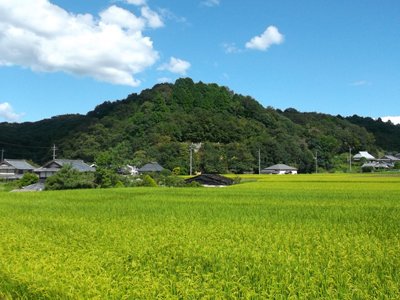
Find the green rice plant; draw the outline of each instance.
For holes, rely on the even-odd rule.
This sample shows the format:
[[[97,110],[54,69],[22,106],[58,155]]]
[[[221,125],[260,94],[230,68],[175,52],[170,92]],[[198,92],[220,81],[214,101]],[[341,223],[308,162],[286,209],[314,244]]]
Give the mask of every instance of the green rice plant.
[[[400,177],[382,177],[348,174],[287,176],[253,175],[258,181],[221,188],[186,189],[182,188],[140,188],[55,191],[36,193],[2,193],[0,197],[0,299],[241,299],[400,299],[400,228]]]

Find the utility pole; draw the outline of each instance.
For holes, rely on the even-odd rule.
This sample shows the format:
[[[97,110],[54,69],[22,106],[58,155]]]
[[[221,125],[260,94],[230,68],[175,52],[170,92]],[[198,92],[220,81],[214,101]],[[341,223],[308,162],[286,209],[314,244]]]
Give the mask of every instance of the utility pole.
[[[53,160],[55,160],[56,154],[55,156],[56,147],[54,143],[53,148]]]
[[[193,143],[189,146],[190,154],[190,175],[192,175],[192,155]]]
[[[261,162],[260,157],[260,147],[258,152],[259,160],[259,175],[261,170],[261,165],[260,160]]]
[[[2,162],[4,157],[4,149],[2,149],[1,152],[1,158],[0,162]]]
[[[315,153],[316,166],[315,164],[316,169],[316,173],[318,173],[318,166],[317,161],[318,159],[317,154],[317,150]]]
[[[351,166],[352,168],[351,163],[351,146],[349,149],[349,157],[350,169],[350,173],[351,171]]]

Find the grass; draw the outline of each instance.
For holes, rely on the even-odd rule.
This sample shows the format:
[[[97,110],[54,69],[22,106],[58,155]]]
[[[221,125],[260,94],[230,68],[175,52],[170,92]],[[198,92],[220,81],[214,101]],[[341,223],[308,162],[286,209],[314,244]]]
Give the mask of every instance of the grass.
[[[400,177],[378,177],[359,175],[332,175],[265,176],[253,175],[245,179],[257,181],[224,188],[207,189],[143,188],[29,193],[1,193],[0,200],[0,299],[245,299],[400,299],[400,228]]]

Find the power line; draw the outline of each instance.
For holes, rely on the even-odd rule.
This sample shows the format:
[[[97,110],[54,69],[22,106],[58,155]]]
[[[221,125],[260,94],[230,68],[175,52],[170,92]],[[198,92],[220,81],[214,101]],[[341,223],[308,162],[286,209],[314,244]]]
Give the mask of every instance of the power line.
[[[0,144],[3,144],[13,146],[19,147],[30,148],[40,149],[51,148],[49,147],[42,147],[32,146],[20,145],[9,143],[4,142],[0,141]]]

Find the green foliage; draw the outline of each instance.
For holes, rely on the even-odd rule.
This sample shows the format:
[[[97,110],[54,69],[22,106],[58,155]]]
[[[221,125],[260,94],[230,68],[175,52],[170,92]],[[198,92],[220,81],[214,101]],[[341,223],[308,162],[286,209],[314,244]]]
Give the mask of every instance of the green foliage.
[[[124,184],[119,180],[118,179],[114,187],[117,188],[123,188],[124,186]]]
[[[20,188],[26,186],[39,182],[39,178],[35,174],[29,173],[25,173],[21,179],[20,179],[18,183]]]
[[[165,186],[170,187],[184,187],[185,185],[184,180],[183,178],[176,175],[174,175],[165,178]]]
[[[179,78],[174,84],[166,83],[156,85],[152,88],[143,90],[140,94],[131,94],[125,99],[112,102],[108,101],[99,105],[85,116],[73,115],[55,117],[49,120],[26,124],[0,123],[0,141],[6,143],[15,144],[13,137],[17,136],[26,141],[28,155],[24,157],[43,164],[48,151],[39,147],[56,143],[59,150],[58,157],[77,158],[90,162],[95,161],[101,167],[116,169],[127,164],[140,167],[149,161],[156,161],[167,169],[180,168],[180,174],[187,174],[190,167],[189,150],[191,143],[199,143],[192,156],[193,170],[205,173],[231,173],[240,174],[247,171],[258,171],[258,150],[260,149],[262,168],[278,163],[297,165],[300,173],[313,173],[315,168],[313,155],[318,152],[318,169],[342,171],[346,163],[336,157],[347,152],[351,146],[353,153],[366,150],[377,157],[383,150],[400,151],[400,127],[377,120],[355,116],[347,118],[318,113],[302,113],[293,108],[287,109],[283,112],[269,107],[265,108],[252,97],[238,94],[226,87],[201,82],[195,83],[189,78]],[[104,186],[115,186],[115,181],[111,179],[111,183],[100,183]]]
[[[175,175],[179,175],[180,173],[180,167],[175,167],[172,171],[173,174]]]
[[[191,182],[184,185],[184,187],[192,187],[199,188],[203,188],[205,187],[196,181],[191,181]]]
[[[162,175],[166,177],[171,176],[173,174],[171,170],[163,168],[165,169],[161,170],[160,175]]]
[[[374,168],[370,166],[362,168],[362,172],[365,173],[370,173],[374,171]]]
[[[96,185],[100,186],[102,188],[111,188],[116,186],[119,180],[120,179],[118,174],[112,169],[105,167],[97,166],[94,175]]]
[[[90,172],[86,173],[73,169],[71,164],[65,164],[56,174],[46,179],[45,186],[45,190],[54,190],[77,189],[89,189],[95,187],[95,178],[94,174]]]
[[[240,176],[235,176],[233,184],[240,184],[240,183],[242,179]]]
[[[157,185],[153,178],[152,178],[147,174],[144,178],[142,182],[142,186],[147,187],[157,187]]]
[[[396,163],[395,161],[394,168],[395,169],[399,170],[400,168],[400,163],[398,160]]]

